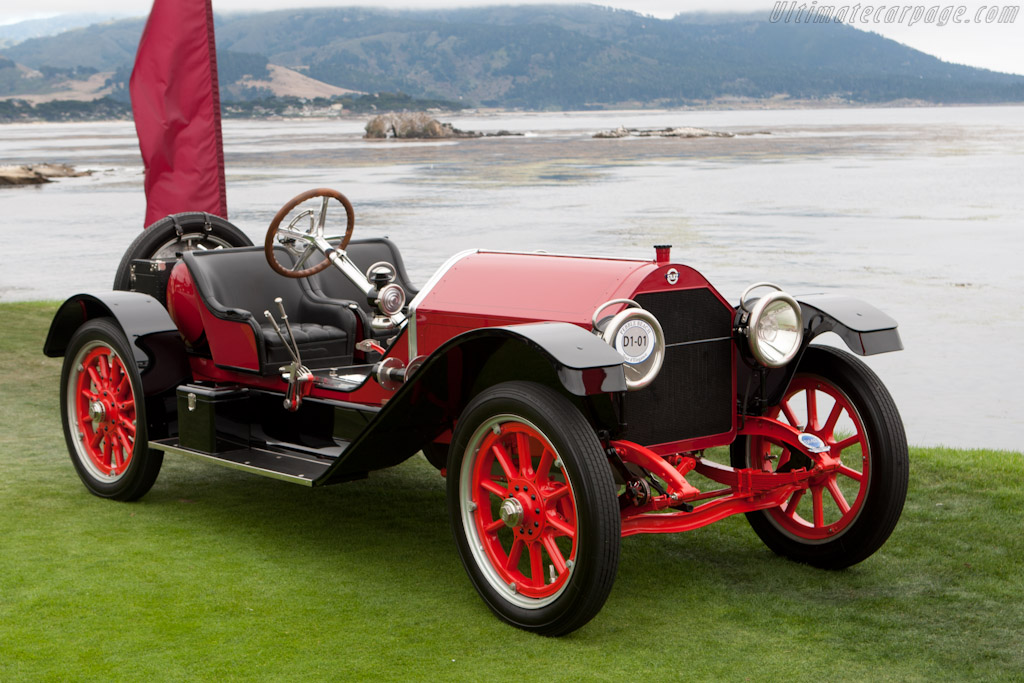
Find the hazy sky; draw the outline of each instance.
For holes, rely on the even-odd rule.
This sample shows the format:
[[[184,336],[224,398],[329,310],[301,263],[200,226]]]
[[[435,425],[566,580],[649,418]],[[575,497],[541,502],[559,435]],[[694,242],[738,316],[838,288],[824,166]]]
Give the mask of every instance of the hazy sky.
[[[802,0],[780,3],[775,0],[641,0],[635,1],[597,0],[593,4],[612,6],[665,18],[687,11],[738,11],[763,13],[768,18],[777,4],[813,7],[823,5],[846,8],[848,13],[859,12],[853,26],[873,31],[948,61],[1024,75],[1024,1],[1010,0],[1016,4],[993,4],[996,0],[972,0],[954,5],[945,0],[896,0],[856,0],[844,5],[842,0]],[[490,0],[365,0],[361,1],[325,0],[212,0],[216,12],[259,11],[299,7],[356,5],[401,8],[428,8],[506,4],[580,4],[561,0],[514,0],[503,2]],[[151,4],[148,0],[93,0],[86,4],[78,0],[36,0],[26,3],[4,0],[0,10],[0,24],[36,17],[68,12],[100,12],[146,14]],[[1013,23],[998,23],[998,18],[1007,8],[1012,13],[1014,7],[1019,11]],[[872,12],[864,23],[860,19],[869,7]],[[933,7],[935,18],[929,23],[926,18]],[[951,19],[939,26],[944,13]],[[895,18],[895,23],[886,23],[887,16]],[[997,21],[992,23],[985,22],[989,15]],[[813,23],[800,28],[814,30]],[[917,7],[919,20],[913,20]]]

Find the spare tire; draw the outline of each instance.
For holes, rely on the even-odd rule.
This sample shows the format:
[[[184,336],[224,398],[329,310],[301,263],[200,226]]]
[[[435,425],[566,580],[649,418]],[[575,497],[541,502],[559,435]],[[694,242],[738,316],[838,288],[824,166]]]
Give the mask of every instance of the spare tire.
[[[122,258],[115,275],[113,289],[127,291],[131,289],[130,272],[131,261],[138,259],[175,259],[175,254],[187,251],[252,246],[252,241],[238,228],[223,218],[203,212],[183,212],[164,217],[143,230],[130,245]]]

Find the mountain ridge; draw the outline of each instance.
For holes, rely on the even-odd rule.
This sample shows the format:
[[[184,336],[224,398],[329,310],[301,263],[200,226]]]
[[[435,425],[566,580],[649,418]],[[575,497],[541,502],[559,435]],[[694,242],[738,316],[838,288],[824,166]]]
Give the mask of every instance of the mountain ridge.
[[[468,106],[534,109],[574,109],[622,106],[685,106],[732,99],[828,101],[867,105],[908,99],[935,104],[1024,102],[1024,78],[945,62],[882,37],[841,24],[775,24],[758,15],[681,14],[667,21],[629,11],[586,5],[538,5],[415,11],[360,8],[296,9],[215,17],[222,87],[226,97],[241,101],[270,96],[267,84],[268,65],[284,67],[333,88],[364,92],[402,92],[413,96],[459,101]],[[144,20],[129,19],[24,41],[1,52],[9,61],[39,71],[45,69],[113,71],[110,87],[114,97],[126,98],[125,86]],[[8,73],[0,57],[0,97],[14,97],[25,81]]]

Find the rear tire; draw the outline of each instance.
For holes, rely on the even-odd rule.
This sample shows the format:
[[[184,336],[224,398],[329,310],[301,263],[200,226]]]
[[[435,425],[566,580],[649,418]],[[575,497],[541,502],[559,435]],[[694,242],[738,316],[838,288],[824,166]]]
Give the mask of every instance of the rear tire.
[[[545,386],[524,382],[507,382],[487,389],[471,401],[462,413],[454,432],[448,460],[447,493],[450,522],[462,562],[476,590],[499,618],[520,628],[547,636],[563,635],[583,626],[600,611],[614,584],[620,549],[620,515],[611,471],[592,427],[567,399]]]
[[[777,554],[821,568],[834,569],[846,568],[869,557],[885,543],[898,522],[907,492],[909,463],[907,442],[901,418],[891,396],[874,373],[853,355],[833,348],[814,346],[808,348],[780,405],[770,408],[766,415],[820,437],[842,461],[841,470],[811,481],[808,489],[796,492],[782,507],[748,513],[746,518],[763,542]],[[789,452],[785,444],[772,443],[762,437],[738,438],[730,450],[733,467],[780,471],[806,466],[800,454]]]
[[[185,212],[167,216],[155,222],[143,230],[130,245],[123,256],[115,275],[113,290],[127,291],[131,290],[131,261],[138,259],[174,259],[176,253],[198,249],[205,250],[235,247],[252,246],[251,240],[238,228],[223,218],[202,212]],[[180,226],[181,234],[177,234]]]
[[[98,318],[85,323],[72,336],[65,355],[61,376],[61,418],[68,450],[76,471],[88,490],[96,496],[124,501],[136,500],[149,491],[159,474],[163,457],[162,452],[149,450],[144,393],[133,354],[121,329],[110,318]]]

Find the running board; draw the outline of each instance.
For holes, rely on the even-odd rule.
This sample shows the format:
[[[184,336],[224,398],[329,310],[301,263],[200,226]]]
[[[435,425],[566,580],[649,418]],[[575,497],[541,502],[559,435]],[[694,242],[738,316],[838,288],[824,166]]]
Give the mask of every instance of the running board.
[[[185,448],[180,445],[177,438],[149,441],[150,448],[177,455],[181,455],[275,479],[312,487],[314,483],[330,466],[332,462],[288,452],[257,448],[243,448],[215,453],[208,453]]]

